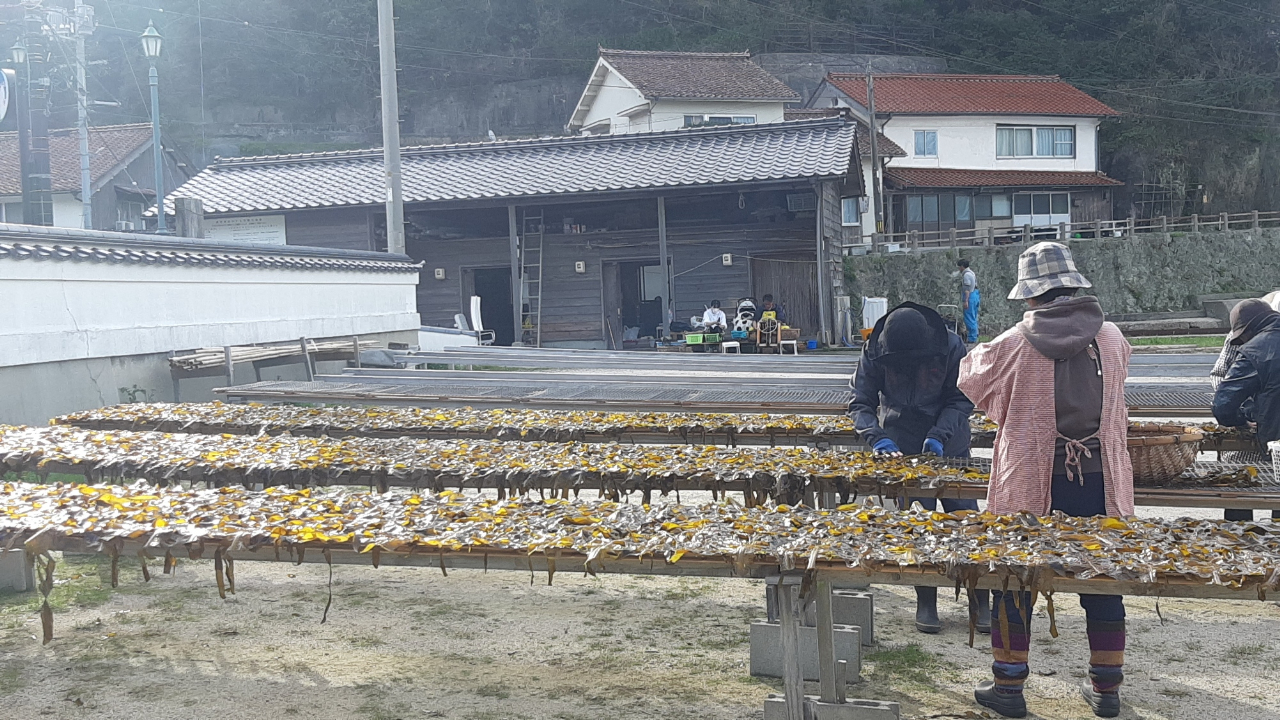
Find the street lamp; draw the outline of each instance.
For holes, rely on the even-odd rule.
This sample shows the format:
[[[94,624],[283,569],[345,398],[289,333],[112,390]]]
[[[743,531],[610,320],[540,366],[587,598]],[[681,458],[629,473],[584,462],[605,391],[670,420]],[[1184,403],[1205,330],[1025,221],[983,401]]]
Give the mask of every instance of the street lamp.
[[[167,234],[167,224],[164,195],[163,158],[161,139],[158,85],[158,74],[156,63],[161,53],[163,39],[152,22],[140,37],[144,54],[150,63],[149,80],[151,94],[154,168],[154,174],[157,206],[157,234]]]
[[[27,58],[27,48],[23,39],[19,38],[17,42],[10,48],[11,59],[15,65],[21,66],[26,64]]]

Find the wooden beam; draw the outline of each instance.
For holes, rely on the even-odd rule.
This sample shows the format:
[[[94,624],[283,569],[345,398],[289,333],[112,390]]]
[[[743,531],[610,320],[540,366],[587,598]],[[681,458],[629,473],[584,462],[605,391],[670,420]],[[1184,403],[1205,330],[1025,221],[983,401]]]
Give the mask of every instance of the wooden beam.
[[[522,269],[520,264],[519,229],[517,221],[517,207],[512,203],[508,208],[509,232],[509,244],[512,294],[513,326],[513,345],[520,343],[522,336]]]
[[[667,239],[665,197],[659,196],[657,200],[658,234],[660,262],[664,275],[665,287],[660,308],[661,316],[660,323],[662,330],[660,334],[664,337],[668,335],[670,330],[669,317],[669,309],[674,303],[672,291],[673,287],[670,258],[668,250]]]

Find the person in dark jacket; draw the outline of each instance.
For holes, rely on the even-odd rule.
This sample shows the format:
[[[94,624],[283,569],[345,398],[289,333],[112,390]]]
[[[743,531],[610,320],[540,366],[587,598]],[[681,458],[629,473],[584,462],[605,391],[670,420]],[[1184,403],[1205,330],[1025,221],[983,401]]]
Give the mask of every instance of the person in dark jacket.
[[[851,381],[853,396],[848,411],[864,441],[877,453],[895,456],[929,454],[947,457],[969,458],[971,437],[969,420],[975,406],[956,386],[960,363],[967,351],[959,335],[949,331],[940,315],[931,308],[907,302],[893,309],[876,324],[863,349],[859,367]],[[937,588],[917,587],[916,627],[919,631],[932,634],[942,630],[937,611]],[[978,591],[970,598],[971,614],[976,614],[978,631],[990,632],[989,592]],[[977,500],[942,499],[943,511],[978,510]],[[912,499],[928,509],[937,509],[936,500],[932,498]]]
[[[1216,390],[1213,403],[1214,417],[1220,425],[1236,427],[1256,422],[1258,439],[1263,448],[1271,441],[1280,440],[1280,314],[1263,301],[1250,299],[1240,303],[1231,311],[1232,329],[1227,341],[1239,346],[1239,355]]]

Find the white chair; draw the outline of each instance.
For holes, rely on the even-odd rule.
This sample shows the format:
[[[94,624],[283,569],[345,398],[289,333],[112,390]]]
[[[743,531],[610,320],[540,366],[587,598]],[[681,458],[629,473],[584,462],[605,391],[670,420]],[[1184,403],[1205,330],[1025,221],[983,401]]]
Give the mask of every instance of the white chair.
[[[730,347],[734,350],[734,354],[741,354],[741,344],[737,341],[726,341],[721,344],[721,348],[722,354],[729,354]]]
[[[470,299],[471,323],[476,333],[479,344],[485,346],[492,345],[495,339],[496,335],[495,331],[489,330],[485,330],[483,326],[481,308],[481,296],[472,295]]]
[[[794,340],[781,340],[779,343],[778,351],[780,355],[785,353],[785,348],[790,347],[793,355],[798,355],[798,341]]]

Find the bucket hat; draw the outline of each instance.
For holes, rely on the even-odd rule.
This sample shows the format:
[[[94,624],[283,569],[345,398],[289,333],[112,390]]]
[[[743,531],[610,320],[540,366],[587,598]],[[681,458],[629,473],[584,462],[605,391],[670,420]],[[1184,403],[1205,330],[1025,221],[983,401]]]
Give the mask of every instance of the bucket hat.
[[[1093,285],[1077,270],[1070,248],[1062,244],[1051,242],[1041,242],[1024,251],[1019,258],[1018,282],[1008,295],[1008,300],[1023,300],[1036,297],[1056,288],[1088,288]]]

